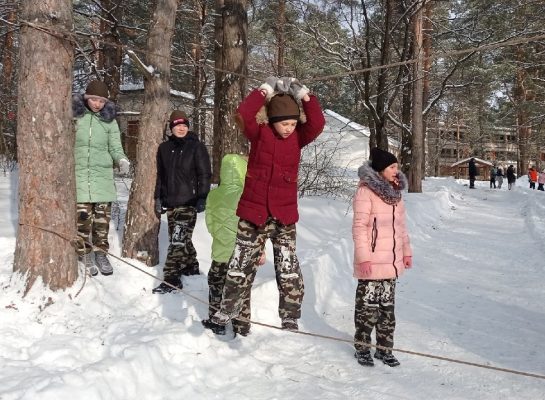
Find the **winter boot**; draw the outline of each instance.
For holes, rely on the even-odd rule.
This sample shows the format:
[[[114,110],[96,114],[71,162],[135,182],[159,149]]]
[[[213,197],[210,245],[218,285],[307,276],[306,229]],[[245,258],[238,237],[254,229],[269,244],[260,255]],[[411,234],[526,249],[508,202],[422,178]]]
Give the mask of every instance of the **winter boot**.
[[[221,312],[222,311],[217,311],[210,319],[210,321],[216,324],[224,326],[230,321],[231,317],[228,315]]]
[[[96,276],[98,274],[98,270],[92,259],[92,253],[88,253],[82,256],[78,256],[78,261],[82,262],[85,266],[85,270],[92,276]]]
[[[250,326],[242,326],[234,325],[233,323],[233,331],[235,335],[240,335],[244,337],[247,337],[250,333]]]
[[[182,289],[183,285],[181,281],[178,283],[167,282],[170,284],[163,282],[158,286],[152,290],[152,293],[157,294],[165,294],[173,292],[175,292]]]
[[[368,349],[366,350],[362,350],[356,351],[354,355],[357,360],[358,363],[363,366],[367,366],[371,367],[374,366],[374,361],[371,355],[371,353]]]
[[[380,350],[376,350],[374,357],[375,358],[383,361],[383,363],[391,367],[395,367],[400,365],[399,361],[396,358],[392,353],[386,352]]]
[[[100,251],[95,253],[95,257],[98,268],[102,275],[111,275],[113,272],[113,268],[108,259],[106,253]]]
[[[224,325],[220,325],[215,323],[210,320],[212,319],[209,319],[201,321],[201,323],[205,329],[210,329],[214,334],[219,335],[225,335],[226,331],[226,327]]]
[[[182,269],[182,275],[187,276],[198,275],[200,274],[198,261],[197,263],[194,264],[189,266],[186,268]]]
[[[292,318],[283,318],[281,324],[281,328],[284,330],[294,331],[298,331],[298,323],[296,319]]]

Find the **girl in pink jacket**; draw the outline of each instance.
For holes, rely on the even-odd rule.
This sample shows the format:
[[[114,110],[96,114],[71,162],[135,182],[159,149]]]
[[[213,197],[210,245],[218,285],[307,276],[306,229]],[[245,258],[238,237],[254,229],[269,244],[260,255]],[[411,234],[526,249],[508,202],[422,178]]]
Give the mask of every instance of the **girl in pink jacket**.
[[[399,170],[396,157],[390,153],[374,147],[371,151],[371,160],[360,167],[358,173],[360,180],[359,186],[353,201],[354,276],[358,281],[355,303],[355,356],[359,364],[366,366],[374,366],[370,351],[371,333],[375,327],[377,349],[373,357],[394,368],[400,364],[392,353],[395,324],[395,287],[397,278],[408,268],[412,267],[412,253],[405,220],[405,210],[401,191],[407,187],[406,176]]]

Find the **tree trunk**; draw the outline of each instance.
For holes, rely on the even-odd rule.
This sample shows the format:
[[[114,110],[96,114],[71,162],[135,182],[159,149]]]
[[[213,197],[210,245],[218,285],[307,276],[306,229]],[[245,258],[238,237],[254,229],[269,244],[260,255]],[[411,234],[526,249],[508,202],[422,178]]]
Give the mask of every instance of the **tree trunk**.
[[[72,242],[77,236],[76,230],[74,157],[73,153],[74,139],[71,98],[74,46],[69,42],[28,26],[22,23],[20,50],[20,67],[18,91],[19,105],[18,120],[19,198],[19,228],[17,236],[14,264],[14,271],[26,275],[25,295],[39,277],[45,285],[54,290],[64,289],[72,285],[77,277],[76,253]],[[73,25],[72,0],[22,0],[21,5],[21,21],[31,21],[54,30],[71,30]]]
[[[131,188],[125,223],[122,253],[124,257],[136,258],[150,266],[158,264],[159,260],[158,237],[160,221],[155,214],[154,207],[154,193],[156,178],[156,158],[157,150],[162,138],[169,111],[170,75],[170,54],[177,6],[179,0],[157,0],[152,22],[148,36],[147,47],[148,51],[147,64],[153,66],[155,72],[145,77],[144,88],[144,102],[138,140],[135,176]]]
[[[435,2],[426,2],[424,5],[424,14],[422,24],[423,34],[422,43],[424,55],[423,68],[423,86],[422,103],[423,107],[428,103],[430,95],[430,72],[432,65],[432,61],[431,57],[432,53],[432,36],[433,26],[431,21],[432,15],[432,8]],[[423,151],[422,162],[422,170],[423,174],[422,179],[424,179],[426,174],[426,154],[424,150],[425,148],[427,132],[427,114],[422,116],[422,147]],[[440,176],[439,175],[436,171],[436,176]],[[437,161],[437,168],[439,164]]]
[[[414,54],[413,58],[419,60],[413,65],[414,71],[414,75],[412,109],[412,149],[411,153],[412,157],[411,166],[409,176],[409,192],[422,193],[422,173],[423,147],[422,143],[423,131],[423,117],[422,113],[423,109],[423,82],[422,78],[423,60],[423,51],[422,46],[423,42],[422,23],[422,9],[420,3],[419,8],[414,17]]]
[[[215,66],[219,69],[215,73],[214,145],[212,154],[213,164],[213,182],[218,182],[221,160],[226,153],[248,154],[248,141],[235,124],[235,116],[237,107],[245,95],[246,89],[247,61],[247,0],[217,0],[217,15],[215,25],[216,42],[215,55]],[[222,71],[230,71],[244,76],[237,75]]]
[[[202,142],[206,144],[206,111],[203,106],[205,104],[203,99],[207,83],[206,75],[203,66],[205,62],[203,59],[203,48],[205,45],[203,42],[204,33],[206,21],[207,5],[206,1],[194,0],[194,8],[198,22],[196,31],[194,37],[194,44],[192,49],[193,57],[195,64],[194,68],[193,91],[194,95],[192,119],[193,130],[199,137]]]
[[[385,114],[388,91],[386,89],[387,85],[388,69],[381,69],[378,74],[377,83],[376,110],[379,120],[375,122],[377,146],[385,150],[388,150],[388,138],[386,130],[386,118]],[[380,59],[381,65],[385,65],[389,64],[390,60],[392,33],[391,29],[394,10],[393,12],[394,3],[393,0],[385,0],[384,5],[384,34],[381,46],[381,57]]]
[[[14,31],[8,27],[8,31],[5,35],[1,61],[2,69],[2,74],[0,77],[0,94],[2,94],[2,98],[0,100],[0,155],[4,155],[9,159],[15,159],[14,155],[10,154],[4,133],[4,128],[10,106],[16,106],[16,100],[14,99],[12,87],[13,83],[13,64],[14,42]],[[7,21],[12,24],[16,24],[16,6],[12,1],[10,5],[12,7],[7,16]]]
[[[515,51],[518,68],[516,71],[515,84],[513,96],[513,99],[516,112],[517,128],[517,134],[519,146],[518,175],[526,174],[530,163],[529,144],[531,133],[531,129],[529,125],[529,120],[527,107],[526,103],[527,99],[526,81],[528,77],[527,71],[523,67],[526,56],[522,47],[524,46],[519,46]]]
[[[102,46],[102,50],[99,54],[99,68],[104,70],[103,80],[108,86],[110,93],[110,98],[116,102],[120,91],[120,81],[121,77],[120,70],[122,62],[122,45],[118,28],[118,24],[122,21],[123,11],[121,4],[121,0],[101,0],[103,10],[100,28],[101,34],[105,41]]]
[[[284,59],[285,49],[285,11],[286,5],[285,0],[278,0],[278,5],[277,36],[277,72],[278,76],[284,76],[284,67],[285,63]]]

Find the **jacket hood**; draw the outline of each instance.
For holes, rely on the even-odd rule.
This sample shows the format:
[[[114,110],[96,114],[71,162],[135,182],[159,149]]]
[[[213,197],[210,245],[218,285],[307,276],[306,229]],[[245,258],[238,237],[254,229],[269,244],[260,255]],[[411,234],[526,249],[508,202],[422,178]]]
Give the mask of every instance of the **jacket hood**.
[[[220,186],[224,186],[228,187],[233,186],[238,188],[243,187],[247,169],[247,160],[243,157],[237,154],[228,154],[223,157],[220,170]]]
[[[401,199],[401,193],[407,186],[407,177],[400,171],[398,172],[399,182],[396,186],[394,186],[384,179],[380,174],[371,167],[371,162],[369,161],[363,164],[358,170],[358,175],[360,179],[360,185],[366,186],[370,189],[386,203],[392,205],[397,204]]]
[[[73,117],[78,118],[82,117],[85,113],[87,111],[91,112],[86,106],[85,100],[82,94],[74,94],[72,98],[72,103]],[[107,101],[102,109],[96,114],[102,121],[107,122],[111,122],[115,119],[117,115],[117,111],[115,103],[111,101]]]

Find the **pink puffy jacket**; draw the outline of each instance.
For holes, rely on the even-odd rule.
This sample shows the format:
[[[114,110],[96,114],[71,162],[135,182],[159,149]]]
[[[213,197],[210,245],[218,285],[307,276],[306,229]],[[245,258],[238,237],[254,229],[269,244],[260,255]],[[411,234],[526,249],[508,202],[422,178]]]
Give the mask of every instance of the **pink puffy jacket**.
[[[354,217],[353,222],[354,258],[354,277],[358,279],[373,280],[389,279],[399,277],[404,271],[403,256],[412,256],[412,252],[405,222],[405,208],[402,198],[396,205],[390,205],[385,202],[370,189],[366,186],[359,186],[353,201],[353,207]],[[358,263],[371,261],[371,275],[361,276],[357,267]]]

